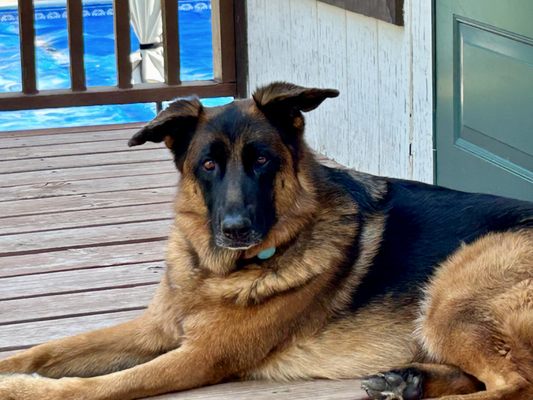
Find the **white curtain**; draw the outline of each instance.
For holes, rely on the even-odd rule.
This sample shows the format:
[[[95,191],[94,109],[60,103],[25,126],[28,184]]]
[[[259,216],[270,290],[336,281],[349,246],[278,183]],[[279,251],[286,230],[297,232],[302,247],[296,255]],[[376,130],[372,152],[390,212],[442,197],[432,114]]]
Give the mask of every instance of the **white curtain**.
[[[132,65],[132,79],[133,83],[164,82],[164,60],[162,43],[162,29],[161,6],[160,0],[129,0],[131,24],[138,39],[140,44],[150,48],[144,49],[140,49],[130,54],[130,58]]]

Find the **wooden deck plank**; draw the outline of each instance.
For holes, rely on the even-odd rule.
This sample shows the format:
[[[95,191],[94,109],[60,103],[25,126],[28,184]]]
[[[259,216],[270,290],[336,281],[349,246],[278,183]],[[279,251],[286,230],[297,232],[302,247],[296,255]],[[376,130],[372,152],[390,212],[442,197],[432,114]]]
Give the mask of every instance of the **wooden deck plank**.
[[[151,285],[76,293],[27,298],[15,300],[2,301],[2,313],[0,313],[0,325],[49,319],[63,318],[67,316],[76,316],[110,312],[121,310],[142,308],[147,306],[154,293],[156,285]],[[33,279],[39,280],[38,276]]]
[[[141,125],[136,126],[117,129],[103,130],[96,126],[87,131],[77,132],[72,132],[76,128],[70,128],[67,130],[46,130],[41,133],[34,131],[4,132],[0,133],[0,149],[6,148],[17,147],[45,146],[59,144],[66,144],[90,142],[103,142],[111,140],[127,140],[139,129]]]
[[[158,283],[164,268],[164,262],[159,261],[147,263],[69,271],[41,274],[33,276],[21,276],[4,278],[0,279],[0,292],[1,308],[7,299],[13,299],[88,291],[135,286]]]
[[[129,206],[114,208],[99,209],[82,211],[75,211],[40,215],[39,217],[33,216],[20,216],[8,217],[1,219],[0,228],[0,235],[4,235],[28,232],[41,232],[69,228],[116,224],[124,222],[137,222],[146,221],[147,218],[154,219],[167,219],[171,221],[173,214],[172,208],[168,202],[161,203]],[[0,246],[3,241],[0,236]]]
[[[66,169],[55,169],[39,171],[32,171],[4,174],[0,176],[0,188],[7,187],[51,183],[69,181],[75,180],[79,181],[103,178],[116,177],[136,176],[152,174],[167,173],[174,172],[177,176],[178,174],[173,163],[169,163],[167,159],[162,161],[158,161],[133,164],[120,164],[103,166],[81,167],[77,167]]]
[[[47,341],[77,334],[92,330],[114,325],[133,319],[141,314],[143,310],[137,310],[133,311],[126,311],[77,317],[61,319],[57,319],[0,326],[0,351],[4,351],[30,347]]]
[[[127,223],[84,228],[72,228],[53,231],[48,231],[45,236],[39,232],[31,233],[16,234],[0,237],[0,257],[26,252],[38,253],[46,251],[59,250],[76,247],[87,247],[96,246],[107,243],[111,243],[118,244],[122,242],[142,241],[146,239],[152,239],[163,238],[167,236],[171,223],[167,218],[161,220]]]
[[[167,172],[148,175],[121,177],[100,178],[91,180],[52,182],[47,182],[38,184],[15,186],[2,188],[0,192],[0,203],[6,201],[15,200],[19,201],[29,199],[64,196],[82,194],[105,192],[113,192],[129,190],[169,187],[176,187],[178,178],[176,172]]]
[[[65,271],[134,264],[141,264],[147,262],[163,262],[166,245],[166,240],[107,246],[68,249],[59,251],[40,253],[37,258],[35,254],[27,254],[16,256],[2,257],[0,264],[0,278],[5,277],[39,274],[45,274],[51,272]],[[35,279],[29,276],[28,280]]]
[[[34,159],[30,161],[24,160],[14,160],[0,161],[0,173],[7,173],[31,171],[64,168],[70,168],[84,166],[111,165],[129,163],[133,164],[147,161],[172,160],[169,152],[158,149],[150,149],[152,150],[97,154],[75,155]]]
[[[51,144],[39,146],[32,145],[32,146],[8,148],[0,148],[0,161],[13,160],[24,160],[38,158],[71,155],[91,154],[117,152],[132,152],[145,151],[151,149],[158,149],[168,152],[168,149],[160,144],[148,143],[143,147],[129,148],[127,145],[127,139],[112,140],[64,144]]]
[[[67,211],[95,209],[128,206],[139,204],[148,204],[154,201],[162,202],[167,200],[170,202],[174,197],[176,192],[176,188],[172,187],[161,188],[143,189],[126,191],[85,194],[66,196],[52,199],[48,198],[43,198],[2,202],[0,208],[0,218],[10,217],[20,215],[35,215]]]
[[[360,380],[338,380],[336,381],[326,380],[284,382],[257,381],[237,382],[227,383],[176,393],[149,398],[155,400],[207,400],[220,399],[243,400],[307,400],[312,399],[335,400],[360,400],[367,399],[366,395],[360,388]]]
[[[47,128],[24,130],[15,130],[2,132],[2,137],[24,137],[52,135],[62,134],[100,132],[106,132],[111,133],[118,130],[135,129],[139,129],[146,124],[142,122],[110,124],[80,126]]]

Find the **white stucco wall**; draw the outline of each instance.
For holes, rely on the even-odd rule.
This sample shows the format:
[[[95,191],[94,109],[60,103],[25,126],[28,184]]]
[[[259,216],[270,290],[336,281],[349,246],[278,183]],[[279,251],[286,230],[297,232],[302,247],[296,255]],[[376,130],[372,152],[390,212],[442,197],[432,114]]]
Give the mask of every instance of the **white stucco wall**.
[[[405,0],[405,27],[400,27],[357,14],[314,0],[248,0],[248,26],[249,84],[251,92],[256,87],[274,80],[286,80],[301,85],[336,88],[342,92],[338,98],[328,100],[318,109],[307,115],[307,140],[314,149],[343,164],[369,173],[433,182],[432,121],[432,53],[431,2],[427,0]]]

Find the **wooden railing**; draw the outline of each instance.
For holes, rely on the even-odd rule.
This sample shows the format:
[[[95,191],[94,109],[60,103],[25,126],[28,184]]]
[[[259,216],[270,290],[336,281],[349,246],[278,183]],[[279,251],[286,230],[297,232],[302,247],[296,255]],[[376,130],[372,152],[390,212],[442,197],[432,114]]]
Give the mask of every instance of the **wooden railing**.
[[[242,70],[237,61],[245,59],[245,55],[239,53],[239,43],[246,43],[238,36],[243,34],[241,26],[236,29],[235,21],[244,21],[244,0],[212,0],[212,16],[214,80],[180,82],[180,72],[177,0],[161,0],[163,31],[164,60],[165,64],[165,83],[145,83],[132,85],[132,68],[130,60],[130,33],[129,4],[128,0],[113,0],[114,14],[115,50],[117,69],[117,86],[87,87],[84,62],[83,19],[82,0],[67,0],[68,36],[69,45],[71,89],[45,90],[41,91],[37,89],[34,9],[32,0],[18,0],[22,78],[22,92],[0,93],[0,110],[4,111],[74,106],[147,102],[159,102],[194,93],[201,97],[237,96],[242,95],[243,82],[237,71]]]

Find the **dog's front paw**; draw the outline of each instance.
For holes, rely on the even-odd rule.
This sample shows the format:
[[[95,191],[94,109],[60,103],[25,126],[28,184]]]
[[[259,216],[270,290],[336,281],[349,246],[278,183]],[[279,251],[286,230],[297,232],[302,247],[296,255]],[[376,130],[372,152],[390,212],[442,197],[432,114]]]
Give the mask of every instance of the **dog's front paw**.
[[[36,379],[30,375],[18,374],[0,374],[0,400],[23,400],[30,399],[30,393],[27,387],[29,382]]]
[[[58,380],[41,377],[37,375],[15,374],[2,374],[0,377],[0,400],[55,400],[63,398],[59,389]]]
[[[265,274],[263,270],[251,268],[244,270],[235,272],[228,276],[223,278],[211,278],[205,282],[205,287],[209,296],[216,298],[222,298],[235,304],[241,306],[247,306],[260,303],[264,297],[263,288],[261,284]]]
[[[422,377],[418,371],[410,368],[399,370],[395,370],[367,377],[362,381],[361,386],[367,393],[370,398],[374,400],[418,400],[422,398]]]

